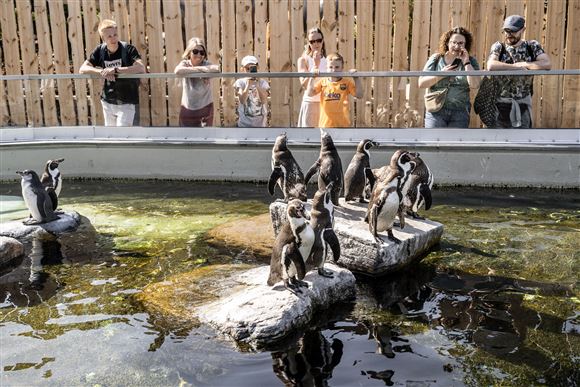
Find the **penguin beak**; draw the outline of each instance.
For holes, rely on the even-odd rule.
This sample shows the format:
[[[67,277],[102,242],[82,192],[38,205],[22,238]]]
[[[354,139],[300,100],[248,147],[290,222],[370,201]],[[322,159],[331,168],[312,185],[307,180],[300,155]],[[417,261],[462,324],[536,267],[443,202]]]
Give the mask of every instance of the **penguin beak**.
[[[66,159],[62,158],[61,159],[53,160],[58,163],[61,163]]]
[[[21,176],[25,175],[24,174],[23,171],[16,171],[16,175],[17,174]]]
[[[380,145],[380,143],[373,141],[372,140],[372,145],[375,147],[379,147]]]

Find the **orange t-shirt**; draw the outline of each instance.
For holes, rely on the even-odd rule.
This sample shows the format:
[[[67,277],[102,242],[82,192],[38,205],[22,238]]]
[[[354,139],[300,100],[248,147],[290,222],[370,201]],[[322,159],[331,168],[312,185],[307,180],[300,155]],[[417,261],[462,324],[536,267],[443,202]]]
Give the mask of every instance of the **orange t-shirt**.
[[[354,96],[356,93],[356,87],[353,79],[346,77],[338,81],[334,82],[329,78],[325,78],[318,81],[314,86],[315,93],[320,93],[321,102],[319,121],[319,127],[325,128],[332,127],[350,127],[349,103],[348,96],[349,94]]]

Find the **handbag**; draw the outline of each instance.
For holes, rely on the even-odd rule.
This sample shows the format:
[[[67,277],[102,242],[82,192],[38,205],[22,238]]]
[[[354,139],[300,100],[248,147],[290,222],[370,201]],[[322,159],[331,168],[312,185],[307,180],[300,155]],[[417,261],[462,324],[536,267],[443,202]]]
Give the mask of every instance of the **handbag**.
[[[434,91],[429,90],[425,93],[424,98],[425,107],[427,112],[431,112],[432,113],[437,112],[441,110],[445,102],[448,91],[448,87],[440,90]]]
[[[497,120],[499,115],[499,111],[496,105],[497,100],[501,91],[501,86],[495,77],[485,76],[481,83],[477,94],[474,101],[474,112],[479,115],[480,118],[486,127],[493,127],[497,126]]]

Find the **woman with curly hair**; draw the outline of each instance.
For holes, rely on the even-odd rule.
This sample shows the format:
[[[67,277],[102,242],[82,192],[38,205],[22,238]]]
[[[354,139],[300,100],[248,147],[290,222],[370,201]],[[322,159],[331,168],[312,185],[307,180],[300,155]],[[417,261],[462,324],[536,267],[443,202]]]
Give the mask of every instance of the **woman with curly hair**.
[[[427,93],[447,89],[446,97],[441,109],[434,111],[425,111],[425,128],[453,127],[468,128],[471,107],[470,100],[470,88],[477,89],[480,83],[480,77],[472,76],[423,76],[419,77],[418,84],[420,88],[428,88]],[[430,56],[422,71],[458,71],[479,70],[479,65],[476,59],[469,55],[473,40],[470,32],[462,27],[456,27],[444,33],[440,38],[438,52]]]
[[[327,65],[326,52],[323,33],[317,26],[309,30],[307,36],[308,42],[302,55],[297,59],[297,68],[299,72],[312,72],[316,74],[327,71]],[[318,127],[320,109],[320,94],[309,97],[305,91],[303,97],[298,120],[297,127]],[[308,78],[301,76],[300,82],[303,89],[306,89],[308,82]]]

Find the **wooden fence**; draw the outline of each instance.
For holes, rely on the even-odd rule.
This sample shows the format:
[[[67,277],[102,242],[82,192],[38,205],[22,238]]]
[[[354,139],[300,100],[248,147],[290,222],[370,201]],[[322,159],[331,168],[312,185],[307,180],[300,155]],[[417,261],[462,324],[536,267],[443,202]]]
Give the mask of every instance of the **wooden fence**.
[[[210,62],[220,63],[223,72],[235,72],[243,55],[253,54],[259,58],[261,71],[296,71],[296,61],[304,48],[306,30],[319,25],[324,33],[328,52],[339,51],[346,60],[346,69],[356,67],[359,71],[421,70],[430,53],[435,50],[441,33],[456,25],[466,26],[474,35],[472,53],[483,67],[491,44],[499,39],[502,22],[506,15],[521,14],[527,19],[526,38],[539,40],[551,57],[554,69],[580,69],[580,0],[441,0],[90,0],[0,0],[0,54],[2,74],[74,74],[100,40],[97,29],[100,18],[109,18],[118,21],[120,38],[135,45],[151,73],[171,73],[180,59],[186,41],[194,35],[206,39]],[[0,126],[41,126],[102,124],[103,120],[99,97],[101,86],[100,80],[65,80],[52,81],[0,81]],[[417,78],[373,78],[364,80],[365,96],[354,104],[353,121],[357,127],[405,127],[422,125],[424,91],[417,88]],[[536,127],[578,127],[580,123],[580,78],[569,76],[536,77],[534,88],[534,122]],[[151,79],[140,91],[140,125],[177,126],[181,95],[180,81],[173,79]],[[297,78],[271,78],[270,126],[295,126],[302,94]],[[212,81],[217,125],[235,126],[236,120],[233,78],[217,78]],[[470,127],[480,127],[478,119],[473,115]]]

